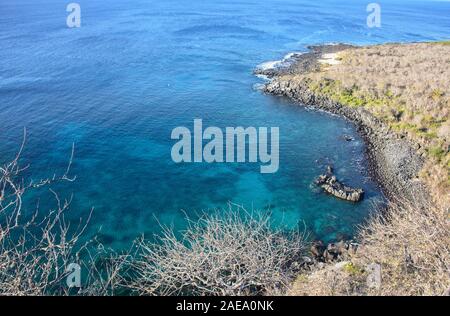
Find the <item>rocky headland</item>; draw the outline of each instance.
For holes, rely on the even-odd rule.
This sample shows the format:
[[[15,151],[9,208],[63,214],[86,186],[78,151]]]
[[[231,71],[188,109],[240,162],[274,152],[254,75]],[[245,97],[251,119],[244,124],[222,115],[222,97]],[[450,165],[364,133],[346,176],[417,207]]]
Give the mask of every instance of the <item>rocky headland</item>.
[[[262,88],[266,93],[288,97],[301,105],[323,110],[342,116],[355,123],[359,132],[367,142],[367,154],[370,164],[370,172],[378,181],[387,196],[394,199],[400,197],[417,202],[426,199],[430,194],[439,199],[448,200],[448,168],[448,146],[449,142],[448,117],[449,104],[447,92],[443,89],[428,87],[430,91],[422,96],[435,102],[434,107],[441,110],[434,113],[427,112],[427,108],[411,110],[401,97],[393,92],[395,84],[404,89],[401,82],[390,83],[384,75],[382,88],[358,87],[359,82],[353,79],[354,73],[350,71],[354,68],[365,67],[367,76],[382,76],[386,71],[373,67],[374,61],[365,63],[359,60],[368,56],[388,58],[390,54],[398,56],[403,52],[407,59],[407,51],[413,49],[433,49],[450,51],[450,46],[437,44],[383,45],[365,48],[342,44],[309,47],[310,51],[303,54],[297,54],[291,58],[291,63],[282,67],[267,69],[256,69],[254,73],[266,76],[270,81]],[[412,127],[410,115],[421,118],[421,122]],[[342,67],[343,62],[354,66]],[[342,77],[347,78],[348,82],[343,83]],[[423,169],[431,164],[432,168]],[[424,176],[424,170],[430,174]]]
[[[449,284],[450,246],[449,208],[450,204],[450,66],[450,42],[390,44],[362,47],[341,44],[335,45],[310,46],[308,52],[291,55],[276,67],[260,67],[254,72],[268,79],[262,90],[266,93],[289,98],[301,106],[322,110],[342,116],[355,124],[366,143],[366,153],[371,174],[378,182],[389,201],[387,208],[361,226],[355,240],[334,242],[326,245],[319,241],[313,242],[309,254],[309,262],[292,285],[288,295],[443,295],[450,292]],[[348,187],[340,182],[330,169],[316,179],[316,184],[335,197],[356,202],[364,196],[361,189]],[[382,283],[368,282],[374,270],[382,271]],[[352,141],[344,135],[345,140]]]

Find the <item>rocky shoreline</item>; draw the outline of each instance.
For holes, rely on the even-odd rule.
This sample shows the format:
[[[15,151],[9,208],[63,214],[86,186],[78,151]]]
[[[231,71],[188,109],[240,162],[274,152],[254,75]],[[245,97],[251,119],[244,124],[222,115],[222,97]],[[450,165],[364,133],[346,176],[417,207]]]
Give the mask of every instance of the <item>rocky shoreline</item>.
[[[310,51],[297,56],[290,66],[277,69],[257,69],[254,73],[265,76],[271,80],[264,86],[263,91],[268,94],[288,97],[300,105],[322,110],[342,116],[355,124],[358,131],[366,143],[366,153],[369,163],[369,172],[379,184],[387,198],[392,200],[405,199],[416,202],[422,201],[428,197],[427,187],[418,179],[418,174],[424,163],[424,159],[417,153],[415,144],[391,131],[386,125],[362,107],[353,107],[345,106],[326,97],[313,92],[305,83],[293,80],[290,75],[314,71],[320,67],[320,59],[324,56],[344,50],[353,46],[341,44],[343,45],[326,45],[309,47]]]
[[[328,45],[311,47],[309,52],[295,55],[276,69],[258,69],[254,72],[269,79],[262,89],[265,93],[289,98],[299,105],[321,110],[341,116],[353,123],[366,144],[365,151],[371,176],[377,181],[389,202],[379,213],[387,216],[382,219],[369,220],[360,227],[360,231],[354,240],[337,239],[329,244],[319,240],[313,241],[297,278],[292,284],[288,295],[439,295],[448,292],[449,235],[448,220],[448,187],[450,180],[445,168],[449,166],[450,131],[448,121],[450,99],[448,95],[449,87],[449,69],[445,66],[449,48],[448,42],[437,43],[388,44],[360,47],[345,45]],[[336,184],[331,171],[317,179],[321,183]],[[342,189],[343,183],[335,196],[354,189]],[[352,139],[342,135],[347,142]]]

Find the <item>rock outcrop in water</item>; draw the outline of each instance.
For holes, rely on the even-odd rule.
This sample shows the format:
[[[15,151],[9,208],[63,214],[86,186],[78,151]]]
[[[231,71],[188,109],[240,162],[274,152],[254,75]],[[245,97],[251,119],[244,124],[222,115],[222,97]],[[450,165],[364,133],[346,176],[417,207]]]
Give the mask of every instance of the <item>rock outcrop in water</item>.
[[[335,52],[348,46],[335,45],[311,46],[311,52],[296,57],[296,61],[288,68],[278,69],[266,74],[272,79],[265,86],[263,91],[269,94],[288,97],[302,105],[319,109],[342,116],[355,123],[358,131],[366,142],[367,146],[366,153],[369,159],[369,171],[378,181],[382,187],[385,194],[389,197],[401,196],[409,200],[415,201],[419,199],[426,200],[428,192],[421,182],[417,180],[417,175],[422,168],[425,159],[416,153],[415,146],[411,141],[392,132],[390,128],[379,119],[375,117],[364,107],[352,107],[343,105],[325,96],[312,91],[305,81],[300,81],[290,74],[301,73],[307,73],[316,69],[318,64],[318,58],[324,53]]]
[[[336,177],[333,173],[333,169],[329,166],[326,174],[321,175],[315,180],[316,184],[322,188],[328,193],[338,198],[349,201],[354,202],[358,202],[362,200],[364,196],[364,190],[359,188],[358,189],[349,187],[338,181]]]

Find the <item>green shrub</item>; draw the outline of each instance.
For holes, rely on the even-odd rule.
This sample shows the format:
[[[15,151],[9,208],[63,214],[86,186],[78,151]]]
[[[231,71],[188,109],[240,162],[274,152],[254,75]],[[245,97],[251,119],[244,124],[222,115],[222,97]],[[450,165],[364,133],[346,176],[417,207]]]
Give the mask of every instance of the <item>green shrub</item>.
[[[447,152],[440,146],[435,146],[428,149],[428,152],[430,155],[431,156],[440,162],[445,156]]]

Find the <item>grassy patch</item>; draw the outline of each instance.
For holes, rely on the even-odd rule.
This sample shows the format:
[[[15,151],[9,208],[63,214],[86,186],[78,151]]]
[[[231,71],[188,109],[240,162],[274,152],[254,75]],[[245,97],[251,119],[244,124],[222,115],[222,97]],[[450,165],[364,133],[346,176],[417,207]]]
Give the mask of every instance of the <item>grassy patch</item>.
[[[308,282],[308,278],[305,274],[302,274],[298,275],[295,282],[301,283],[305,283]]]
[[[324,95],[337,102],[343,105],[354,107],[368,106],[369,107],[379,107],[388,102],[389,101],[385,100],[374,98],[360,91],[359,87],[355,85],[351,87],[344,87],[340,81],[325,78],[317,82],[311,81],[313,80],[308,80],[310,89],[315,92]]]
[[[438,89],[434,89],[431,94],[432,99],[436,101],[440,100],[445,94],[442,90]]]
[[[444,158],[447,153],[441,146],[433,146],[432,148],[431,146],[428,150],[429,155],[434,158],[438,161],[441,162]]]
[[[450,45],[450,40],[445,40],[447,41],[443,41],[431,42],[431,44],[435,44],[446,45]]]
[[[346,272],[351,275],[360,275],[364,273],[364,269],[359,268],[359,267],[354,264],[350,262],[346,264],[345,264],[343,268],[345,272]]]

